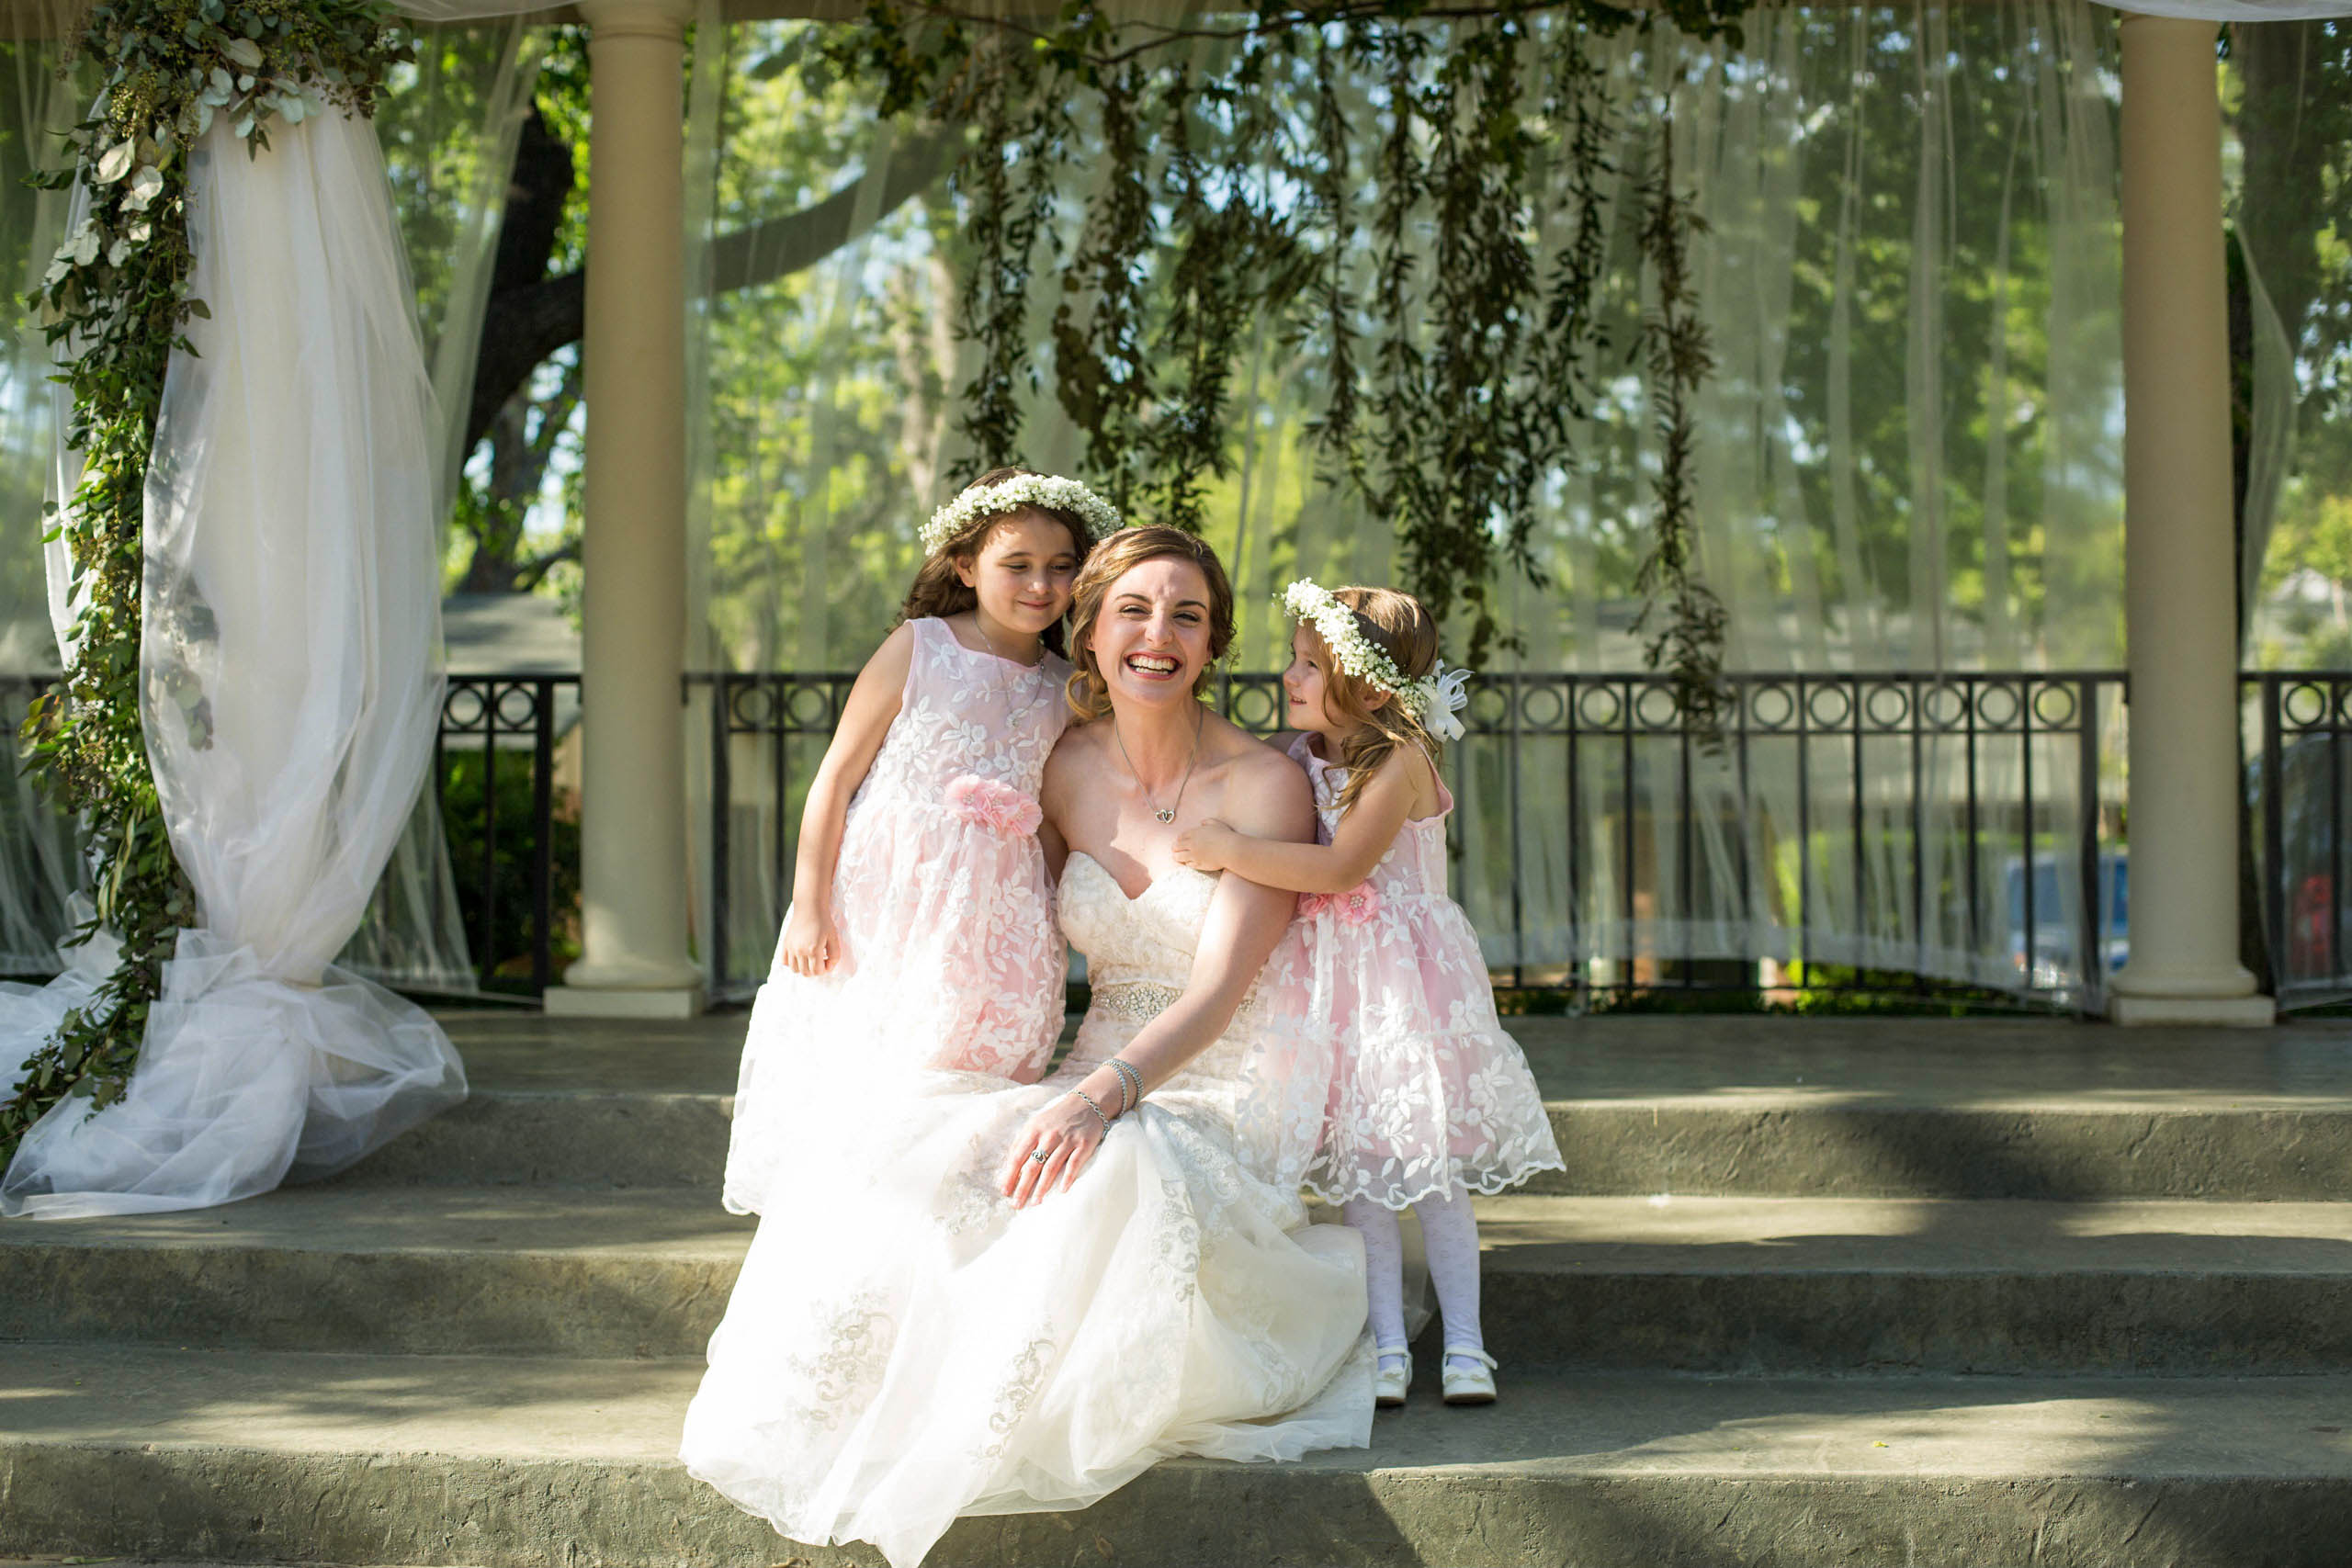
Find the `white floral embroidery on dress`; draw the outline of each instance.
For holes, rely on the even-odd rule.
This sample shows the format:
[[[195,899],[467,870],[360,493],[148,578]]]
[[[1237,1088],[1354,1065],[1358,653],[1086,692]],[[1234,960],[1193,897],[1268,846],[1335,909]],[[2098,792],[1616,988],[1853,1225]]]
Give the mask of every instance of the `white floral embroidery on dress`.
[[[1500,1027],[1476,935],[1461,908],[1446,895],[1445,820],[1453,807],[1441,787],[1442,809],[1430,818],[1407,823],[1362,887],[1325,902],[1309,918],[1316,964],[1330,974],[1329,1002],[1341,1029],[1324,1144],[1307,1180],[1317,1194],[1334,1204],[1363,1197],[1394,1209],[1449,1191],[1457,1183],[1480,1195],[1501,1191],[1562,1162],[1541,1095],[1519,1047]],[[1301,738],[1292,750],[1314,781],[1321,842],[1331,841],[1346,771],[1328,764]]]
[[[812,1429],[831,1431],[862,1405],[865,1395],[878,1383],[895,1340],[895,1326],[879,1292],[868,1291],[831,1313],[826,1331],[826,1347],[814,1358],[791,1363],[809,1382],[809,1398],[796,1412],[802,1423]]]
[[[900,708],[852,803],[835,870],[831,905],[844,953],[831,973],[810,977],[775,967],[755,1003],[742,1058],[724,1192],[730,1210],[759,1213],[797,1164],[807,1119],[872,1096],[877,1075],[910,1070],[958,1070],[1002,1078],[1043,1069],[1064,1021],[1067,960],[1035,824],[1045,761],[1069,717],[1061,692],[1069,666],[1051,653],[1029,669],[962,646],[944,620],[910,622],[914,645]]]
[[[1057,1348],[1058,1335],[1050,1324],[1044,1332],[1030,1340],[1015,1357],[1011,1372],[998,1391],[995,1406],[987,1422],[992,1438],[980,1449],[978,1458],[989,1461],[1000,1458],[1046,1380]]]

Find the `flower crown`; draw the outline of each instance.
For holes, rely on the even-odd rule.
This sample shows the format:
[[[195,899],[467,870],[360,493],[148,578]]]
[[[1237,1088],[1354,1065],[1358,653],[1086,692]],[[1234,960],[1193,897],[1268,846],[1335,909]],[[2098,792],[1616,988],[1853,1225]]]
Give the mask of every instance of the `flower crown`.
[[[973,523],[985,516],[1006,515],[1030,507],[1070,512],[1084,519],[1096,537],[1119,529],[1123,523],[1117,511],[1081,482],[1063,477],[1022,474],[987,485],[969,488],[935,511],[919,536],[927,556],[935,554]]]
[[[1292,582],[1283,595],[1283,608],[1294,621],[1311,622],[1340,671],[1396,697],[1400,707],[1441,740],[1454,741],[1465,732],[1457,716],[1467,705],[1466,683],[1471,672],[1465,669],[1447,669],[1441,661],[1433,663],[1430,675],[1413,681],[1405,677],[1391,658],[1363,636],[1358,615],[1309,579]]]

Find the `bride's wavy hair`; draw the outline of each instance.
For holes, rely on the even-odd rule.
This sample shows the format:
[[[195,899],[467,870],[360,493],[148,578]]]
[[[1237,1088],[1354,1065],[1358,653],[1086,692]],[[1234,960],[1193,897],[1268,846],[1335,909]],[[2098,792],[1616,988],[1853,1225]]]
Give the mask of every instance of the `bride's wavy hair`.
[[[1080,515],[1060,508],[1025,506],[1016,511],[978,517],[924,559],[902,604],[899,621],[952,615],[977,608],[977,591],[961,581],[957,567],[972,565],[997,527],[1025,514],[1046,518],[1065,527],[1082,567],[1095,545],[1091,528]],[[1011,465],[991,469],[975,479],[957,494],[1017,477],[1045,477],[1033,469]],[[1043,644],[1056,654],[1065,654],[1063,623],[1057,621],[1042,634]]]
[[[1215,666],[1230,648],[1235,633],[1234,597],[1228,577],[1212,547],[1183,530],[1162,526],[1135,526],[1117,531],[1087,556],[1074,587],[1069,620],[1069,657],[1075,668],[1066,686],[1070,708],[1080,722],[1100,718],[1111,711],[1107,687],[1091,647],[1091,634],[1110,588],[1131,569],[1156,558],[1189,560],[1202,571],[1209,591],[1209,660],[1193,683],[1195,697],[1206,691]]]
[[[1351,727],[1340,761],[1348,773],[1339,803],[1342,814],[1351,807],[1380,765],[1401,746],[1418,745],[1435,767],[1442,750],[1438,739],[1392,695],[1339,668],[1313,621],[1299,623],[1319,653],[1325,678],[1325,708],[1330,717]],[[1416,597],[1385,588],[1352,586],[1333,590],[1330,596],[1351,612],[1364,638],[1387,657],[1408,682],[1430,675],[1439,656],[1438,625]]]

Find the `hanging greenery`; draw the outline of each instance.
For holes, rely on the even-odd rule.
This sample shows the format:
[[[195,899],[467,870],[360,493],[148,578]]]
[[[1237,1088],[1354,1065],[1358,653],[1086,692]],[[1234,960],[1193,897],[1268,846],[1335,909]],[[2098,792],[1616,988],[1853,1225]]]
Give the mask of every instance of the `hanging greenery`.
[[[25,1064],[18,1096],[0,1105],[0,1168],[34,1122],[68,1097],[102,1108],[126,1092],[175,933],[198,918],[193,892],[173,855],[147,756],[141,711],[142,516],[148,463],[171,354],[189,351],[185,323],[209,313],[187,290],[193,263],[187,226],[188,150],[222,118],[253,156],[267,148],[269,129],[333,110],[368,115],[389,69],[410,53],[389,7],[366,0],[103,0],[87,11],[73,46],[79,56],[107,64],[98,107],[71,133],[73,165],[33,179],[47,189],[77,186],[74,225],[27,305],[38,312],[73,400],[66,435],[85,465],[77,489],[46,521],[71,555],[74,610],[73,658],[60,681],[35,702],[21,732],[28,765],[85,824],[96,911],[71,940],[119,940],[116,967]],[[150,716],[209,733],[211,711],[204,694],[185,677],[146,692]]]
[[[1663,152],[1635,242],[1651,268],[1673,262],[1678,282],[1637,342],[1611,345],[1601,326],[1611,151],[1620,139],[1591,47],[1599,37],[1665,21],[1702,39],[1736,34],[1736,0],[1672,0],[1640,15],[1594,0],[1432,5],[1415,0],[1317,0],[1200,14],[1181,24],[1117,19],[1080,0],[1059,12],[990,16],[942,0],[871,0],[860,22],[831,36],[831,65],[880,83],[886,107],[975,128],[957,181],[967,216],[961,330],[978,350],[961,422],[980,465],[1019,457],[1021,391],[1038,383],[1034,342],[1050,343],[1054,395],[1087,439],[1090,473],[1137,515],[1197,529],[1204,480],[1227,466],[1227,381],[1254,322],[1319,378],[1322,476],[1395,529],[1403,577],[1440,616],[1464,617],[1470,662],[1483,661],[1502,631],[1494,592],[1505,571],[1544,585],[1530,537],[1548,491],[1580,460],[1572,442],[1598,376],[1641,354],[1663,430],[1655,548],[1642,586],[1669,624],[1647,644],[1653,665],[1671,670],[1693,720],[1713,723],[1724,620],[1690,552],[1688,400],[1709,362],[1679,263],[1692,220]],[[1024,318],[1034,269],[1061,271],[1063,297],[1042,335]],[[1061,254],[1055,203],[1086,191],[1074,244]]]
[[[1696,294],[1688,273],[1688,240],[1705,228],[1675,186],[1672,109],[1670,99],[1662,118],[1658,167],[1648,183],[1639,231],[1640,248],[1654,281],[1656,305],[1644,318],[1642,333],[1653,392],[1659,461],[1653,485],[1656,506],[1653,542],[1636,574],[1635,590],[1648,599],[1635,625],[1636,634],[1645,632],[1661,604],[1668,611],[1666,625],[1650,634],[1644,651],[1651,668],[1667,667],[1674,675],[1684,716],[1711,750],[1721,743],[1723,719],[1733,698],[1721,679],[1721,653],[1726,615],[1721,601],[1690,570],[1696,531],[1690,476],[1693,438],[1691,400],[1713,364],[1708,332],[1695,312]]]

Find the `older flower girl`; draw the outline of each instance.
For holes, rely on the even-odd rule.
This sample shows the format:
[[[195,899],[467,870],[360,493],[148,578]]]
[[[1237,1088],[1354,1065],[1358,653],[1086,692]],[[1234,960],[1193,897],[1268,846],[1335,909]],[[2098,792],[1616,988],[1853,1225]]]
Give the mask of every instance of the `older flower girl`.
[[[1327,591],[1306,580],[1288,588],[1284,605],[1297,623],[1284,682],[1289,724],[1302,732],[1291,749],[1313,778],[1320,825],[1317,845],[1259,840],[1212,821],[1181,839],[1176,858],[1204,871],[1229,869],[1258,884],[1301,891],[1321,962],[1329,963],[1340,1033],[1339,1063],[1322,1147],[1307,1183],[1364,1236],[1380,1404],[1401,1405],[1411,1376],[1402,1306],[1399,1211],[1416,1209],[1444,1322],[1443,1397],[1450,1404],[1489,1404],[1496,1389],[1479,1324],[1479,1247],[1470,1192],[1493,1193],[1561,1163],[1544,1105],[1520,1048],[1500,1028],[1477,938],[1462,909],[1447,897],[1444,820],[1453,803],[1435,770],[1441,737],[1459,737],[1464,671],[1442,670],[1434,621],[1413,597],[1373,587]]]
[[[1097,536],[1118,526],[1117,513],[1079,481],[1002,468],[983,476],[934,514],[921,535],[927,554],[904,603],[903,619],[861,671],[805,802],[791,908],[748,1028],[723,1194],[730,1211],[760,1213],[791,1156],[796,1124],[871,1097],[876,1072],[910,1068],[975,1071],[1030,1082],[1042,1072],[1063,1021],[1065,964],[1037,829],[1043,765],[1069,720],[1059,636],[1077,572]]]

